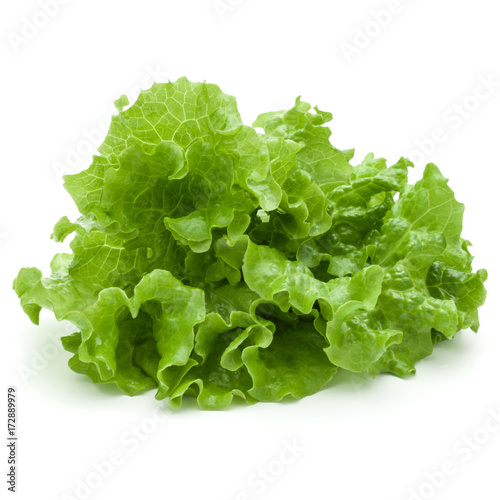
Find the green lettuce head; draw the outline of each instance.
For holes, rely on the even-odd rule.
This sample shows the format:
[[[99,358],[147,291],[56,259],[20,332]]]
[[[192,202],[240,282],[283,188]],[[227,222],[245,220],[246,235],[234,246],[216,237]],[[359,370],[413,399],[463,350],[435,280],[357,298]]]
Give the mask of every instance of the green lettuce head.
[[[65,216],[56,224],[52,236],[58,242],[72,234],[71,254],[57,254],[51,262],[52,275],[44,278],[37,268],[22,268],[13,284],[25,312],[36,325],[41,308],[52,310],[57,320],[70,320],[80,331],[62,339],[65,349],[74,354],[68,366],[97,383],[113,383],[130,395],[156,386],[156,399],[168,398],[172,407],[179,407],[185,394],[196,396],[201,408],[224,409],[236,394],[250,403],[281,400],[286,394],[299,399],[320,390],[340,368],[354,372],[411,374],[416,361],[430,355],[436,342],[452,338],[458,330],[479,327],[477,308],[484,303],[486,271],[472,272],[469,242],[461,238],[463,208],[436,166],[429,163],[417,184],[407,185],[407,169],[413,165],[403,158],[391,166],[370,154],[358,166],[351,166],[352,150],[342,151],[330,145],[330,131],[325,125],[332,116],[299,100],[291,110],[261,114],[252,127],[243,124],[233,97],[223,94],[217,85],[190,82],[184,77],[173,83],[152,85],[129,107],[125,97],[119,100],[107,137],[89,169],[63,179],[82,216],[73,223]]]

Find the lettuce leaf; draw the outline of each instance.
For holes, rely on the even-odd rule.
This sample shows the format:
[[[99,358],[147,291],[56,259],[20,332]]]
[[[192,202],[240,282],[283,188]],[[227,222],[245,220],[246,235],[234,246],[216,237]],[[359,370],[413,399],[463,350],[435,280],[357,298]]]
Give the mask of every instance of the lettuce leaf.
[[[298,99],[292,109],[261,114],[251,127],[243,124],[234,100],[215,85],[181,79],[143,91],[133,105],[120,98],[108,134],[88,170],[64,178],[65,186],[82,215],[74,223],[64,216],[56,223],[52,237],[59,242],[71,237],[71,254],[57,254],[51,262],[51,275],[45,278],[37,268],[21,268],[13,286],[30,321],[37,324],[42,307],[52,311],[57,320],[70,320],[80,331],[62,339],[64,348],[71,353],[70,368],[97,383],[112,383],[130,396],[156,386],[156,399],[168,398],[172,408],[180,407],[184,396],[194,396],[203,409],[225,409],[236,395],[249,403],[306,397],[322,389],[340,368],[375,375],[386,371],[402,377],[415,371],[415,362],[431,354],[435,343],[451,339],[459,329],[479,331],[478,309],[485,301],[486,270],[473,271],[469,243],[461,237],[463,209],[437,167],[429,163],[417,184],[408,185],[409,160],[402,158],[392,166],[370,154],[358,165],[351,165],[353,150],[340,150],[330,144],[329,114]]]

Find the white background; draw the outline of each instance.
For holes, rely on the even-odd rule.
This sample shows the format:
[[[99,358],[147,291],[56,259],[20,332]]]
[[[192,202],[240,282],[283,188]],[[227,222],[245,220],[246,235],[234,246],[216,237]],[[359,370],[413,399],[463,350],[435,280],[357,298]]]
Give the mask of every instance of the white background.
[[[373,15],[395,4],[387,0],[301,1],[281,0],[221,0],[218,12],[211,0],[184,1],[154,0],[67,0],[42,28],[26,28],[29,21],[45,22],[37,0],[3,2],[0,15],[2,72],[1,82],[0,275],[3,391],[9,383],[18,387],[19,433],[18,499],[84,498],[75,488],[80,481],[100,482],[92,464],[120,452],[122,461],[87,497],[92,499],[157,498],[224,500],[329,498],[378,500],[499,498],[500,431],[487,416],[500,410],[499,375],[500,337],[498,325],[498,255],[500,88],[498,11],[493,0],[458,1],[404,0],[383,28]],[[39,327],[30,324],[10,286],[20,266],[39,266],[46,274],[52,254],[65,249],[48,238],[54,224],[63,214],[74,218],[77,211],[61,184],[60,174],[87,168],[91,161],[88,135],[96,148],[100,123],[111,115],[113,100],[151,82],[151,72],[159,81],[181,77],[217,83],[225,92],[236,96],[244,121],[250,124],[260,112],[291,107],[297,94],[334,114],[332,142],[341,149],[356,147],[356,162],[370,151],[393,162],[403,155],[418,159],[413,178],[421,176],[425,160],[437,163],[466,207],[463,235],[474,242],[475,266],[489,269],[488,302],[482,309],[480,333],[459,332],[455,340],[438,346],[433,356],[417,364],[417,376],[404,380],[382,375],[374,381],[338,376],[322,392],[297,402],[235,406],[224,412],[202,412],[191,402],[178,412],[154,401],[154,391],[131,399],[109,388],[97,387],[67,368],[68,355],[50,339],[65,334],[66,327],[44,313]],[[497,82],[489,93],[480,88],[481,102],[473,98],[481,79]],[[284,440],[301,448],[296,457],[284,453]],[[450,461],[454,473],[445,477],[435,473]],[[85,154],[68,165],[68,148]],[[143,427],[141,444],[131,438],[135,426]],[[442,129],[440,144],[430,144],[435,128]],[[429,154],[417,155],[417,141],[424,141]],[[255,475],[268,470],[269,481],[256,482]],[[468,117],[456,114],[466,100]],[[441,481],[440,487],[431,486],[428,474]],[[355,48],[348,61],[346,43]],[[33,370],[22,379],[19,370]],[[280,455],[291,463],[279,465]],[[368,40],[359,33],[369,29]],[[6,465],[5,447],[0,460]],[[4,416],[6,396],[1,396]]]

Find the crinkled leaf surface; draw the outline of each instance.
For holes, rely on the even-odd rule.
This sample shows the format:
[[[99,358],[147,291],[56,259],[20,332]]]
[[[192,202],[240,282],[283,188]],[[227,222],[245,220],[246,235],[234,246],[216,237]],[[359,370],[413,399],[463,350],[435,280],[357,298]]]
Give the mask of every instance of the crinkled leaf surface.
[[[459,329],[479,329],[478,309],[485,300],[486,270],[473,271],[469,243],[461,237],[463,209],[437,167],[430,163],[416,185],[407,185],[409,161],[403,158],[391,166],[369,154],[359,165],[351,165],[353,150],[339,150],[330,143],[329,114],[298,99],[292,109],[261,114],[252,127],[242,124],[234,97],[224,94],[216,85],[181,80],[151,86],[130,107],[126,98],[119,99],[109,132],[88,170],[65,177],[65,186],[82,215],[73,222],[62,216],[51,235],[58,242],[70,237],[71,252],[54,256],[49,278],[35,268],[21,268],[13,286],[28,317],[37,325],[42,307],[52,311],[57,319],[71,321],[80,331],[61,339],[66,350],[73,354],[68,366],[97,383],[113,383],[130,396],[156,386],[156,397],[178,408],[185,396],[195,396],[202,409],[226,408],[236,396],[250,403],[304,397],[319,391],[341,369],[372,374],[387,372],[402,376],[415,372],[415,362],[431,354],[434,343],[451,339]]]

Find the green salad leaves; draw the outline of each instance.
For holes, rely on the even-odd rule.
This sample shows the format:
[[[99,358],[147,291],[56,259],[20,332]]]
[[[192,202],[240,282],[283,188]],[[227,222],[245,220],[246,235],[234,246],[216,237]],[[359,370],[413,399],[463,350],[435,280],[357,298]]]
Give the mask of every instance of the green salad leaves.
[[[435,343],[451,338],[461,329],[479,330],[478,307],[484,303],[486,271],[472,272],[469,242],[461,238],[463,208],[436,166],[429,163],[417,184],[407,185],[407,169],[413,165],[403,158],[391,166],[370,154],[356,167],[350,163],[354,151],[337,149],[330,144],[329,114],[298,99],[291,110],[261,114],[252,126],[243,125],[233,97],[223,94],[217,85],[190,82],[183,77],[174,83],[156,84],[142,93],[131,107],[125,97],[116,102],[119,113],[114,117],[107,136],[88,170],[65,177],[65,186],[83,216],[73,222],[64,217],[55,225],[52,237],[59,242],[72,235],[71,254],[57,254],[51,262],[52,275],[44,278],[37,268],[22,268],[13,284],[25,312],[36,325],[41,308],[52,310],[58,320],[70,320],[80,331],[62,339],[65,349],[72,353],[70,368],[97,383],[114,383],[129,395],[157,386],[156,397],[178,408],[185,394],[196,396],[201,408],[225,408],[236,394],[250,403],[281,400],[286,394],[299,399],[320,390],[340,368],[374,375],[385,372],[401,376],[415,372],[415,362],[431,354]]]

